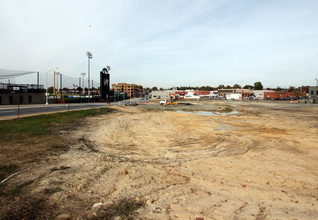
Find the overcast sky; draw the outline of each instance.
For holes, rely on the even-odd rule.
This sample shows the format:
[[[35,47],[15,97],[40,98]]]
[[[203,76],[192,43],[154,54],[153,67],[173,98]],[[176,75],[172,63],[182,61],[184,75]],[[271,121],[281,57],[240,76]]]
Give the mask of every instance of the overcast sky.
[[[99,72],[107,65],[111,66],[111,83],[123,82],[140,84],[145,87],[200,86],[205,85],[216,86],[220,84],[231,85],[237,83],[243,86],[258,81],[269,87],[288,86],[315,85],[315,80],[318,76],[318,0],[165,0],[26,0],[0,0],[0,69],[7,69],[40,72],[41,83],[45,84],[46,72],[54,67],[59,67],[59,71],[77,84],[80,73],[88,71],[86,51],[90,51],[93,55],[91,62],[91,77],[95,82],[99,81]],[[15,78],[18,83],[36,83],[36,73],[24,77]]]

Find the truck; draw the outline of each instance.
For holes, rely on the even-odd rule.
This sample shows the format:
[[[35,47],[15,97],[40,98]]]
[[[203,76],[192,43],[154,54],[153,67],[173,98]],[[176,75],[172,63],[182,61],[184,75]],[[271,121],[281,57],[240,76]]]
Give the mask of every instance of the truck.
[[[231,100],[241,100],[242,99],[242,95],[239,93],[234,93],[232,94],[228,94],[226,95],[226,99]]]
[[[177,104],[178,106],[177,97],[175,94],[171,94],[170,99],[170,100],[165,99],[161,101],[160,100],[160,105],[165,106],[172,105],[176,106]]]

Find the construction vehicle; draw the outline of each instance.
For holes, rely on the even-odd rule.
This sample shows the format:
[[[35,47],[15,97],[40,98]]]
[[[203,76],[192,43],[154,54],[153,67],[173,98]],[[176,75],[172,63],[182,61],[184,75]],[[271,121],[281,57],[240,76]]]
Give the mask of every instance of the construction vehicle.
[[[165,106],[172,105],[174,106],[178,105],[177,98],[178,97],[174,94],[169,94],[170,96],[170,100],[164,99],[166,100],[160,101],[160,105]]]

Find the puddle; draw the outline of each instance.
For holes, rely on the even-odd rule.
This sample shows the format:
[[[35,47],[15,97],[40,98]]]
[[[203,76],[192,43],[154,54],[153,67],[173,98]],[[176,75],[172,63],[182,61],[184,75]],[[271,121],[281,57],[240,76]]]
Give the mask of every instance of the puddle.
[[[224,113],[214,112],[216,113],[205,111],[196,111],[192,112],[182,111],[178,110],[180,111],[176,111],[180,113],[192,114],[200,116],[216,116],[220,115],[223,116],[232,115],[236,115],[240,113],[237,111],[233,111],[228,113]]]

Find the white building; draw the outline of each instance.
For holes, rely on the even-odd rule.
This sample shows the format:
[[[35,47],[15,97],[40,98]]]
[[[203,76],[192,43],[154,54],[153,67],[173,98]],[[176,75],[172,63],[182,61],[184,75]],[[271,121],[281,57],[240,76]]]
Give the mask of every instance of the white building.
[[[264,93],[267,92],[275,92],[271,90],[253,90],[255,98],[256,99],[260,100],[264,100]]]
[[[230,94],[226,94],[226,99],[231,100],[242,100],[242,94],[240,93],[232,93]]]
[[[154,99],[170,99],[170,95],[173,94],[175,94],[175,90],[162,90],[158,91],[152,91],[151,94],[151,98]]]
[[[185,92],[187,93],[184,95],[184,99],[200,99],[200,95],[195,95],[194,91],[192,90],[186,90]]]

